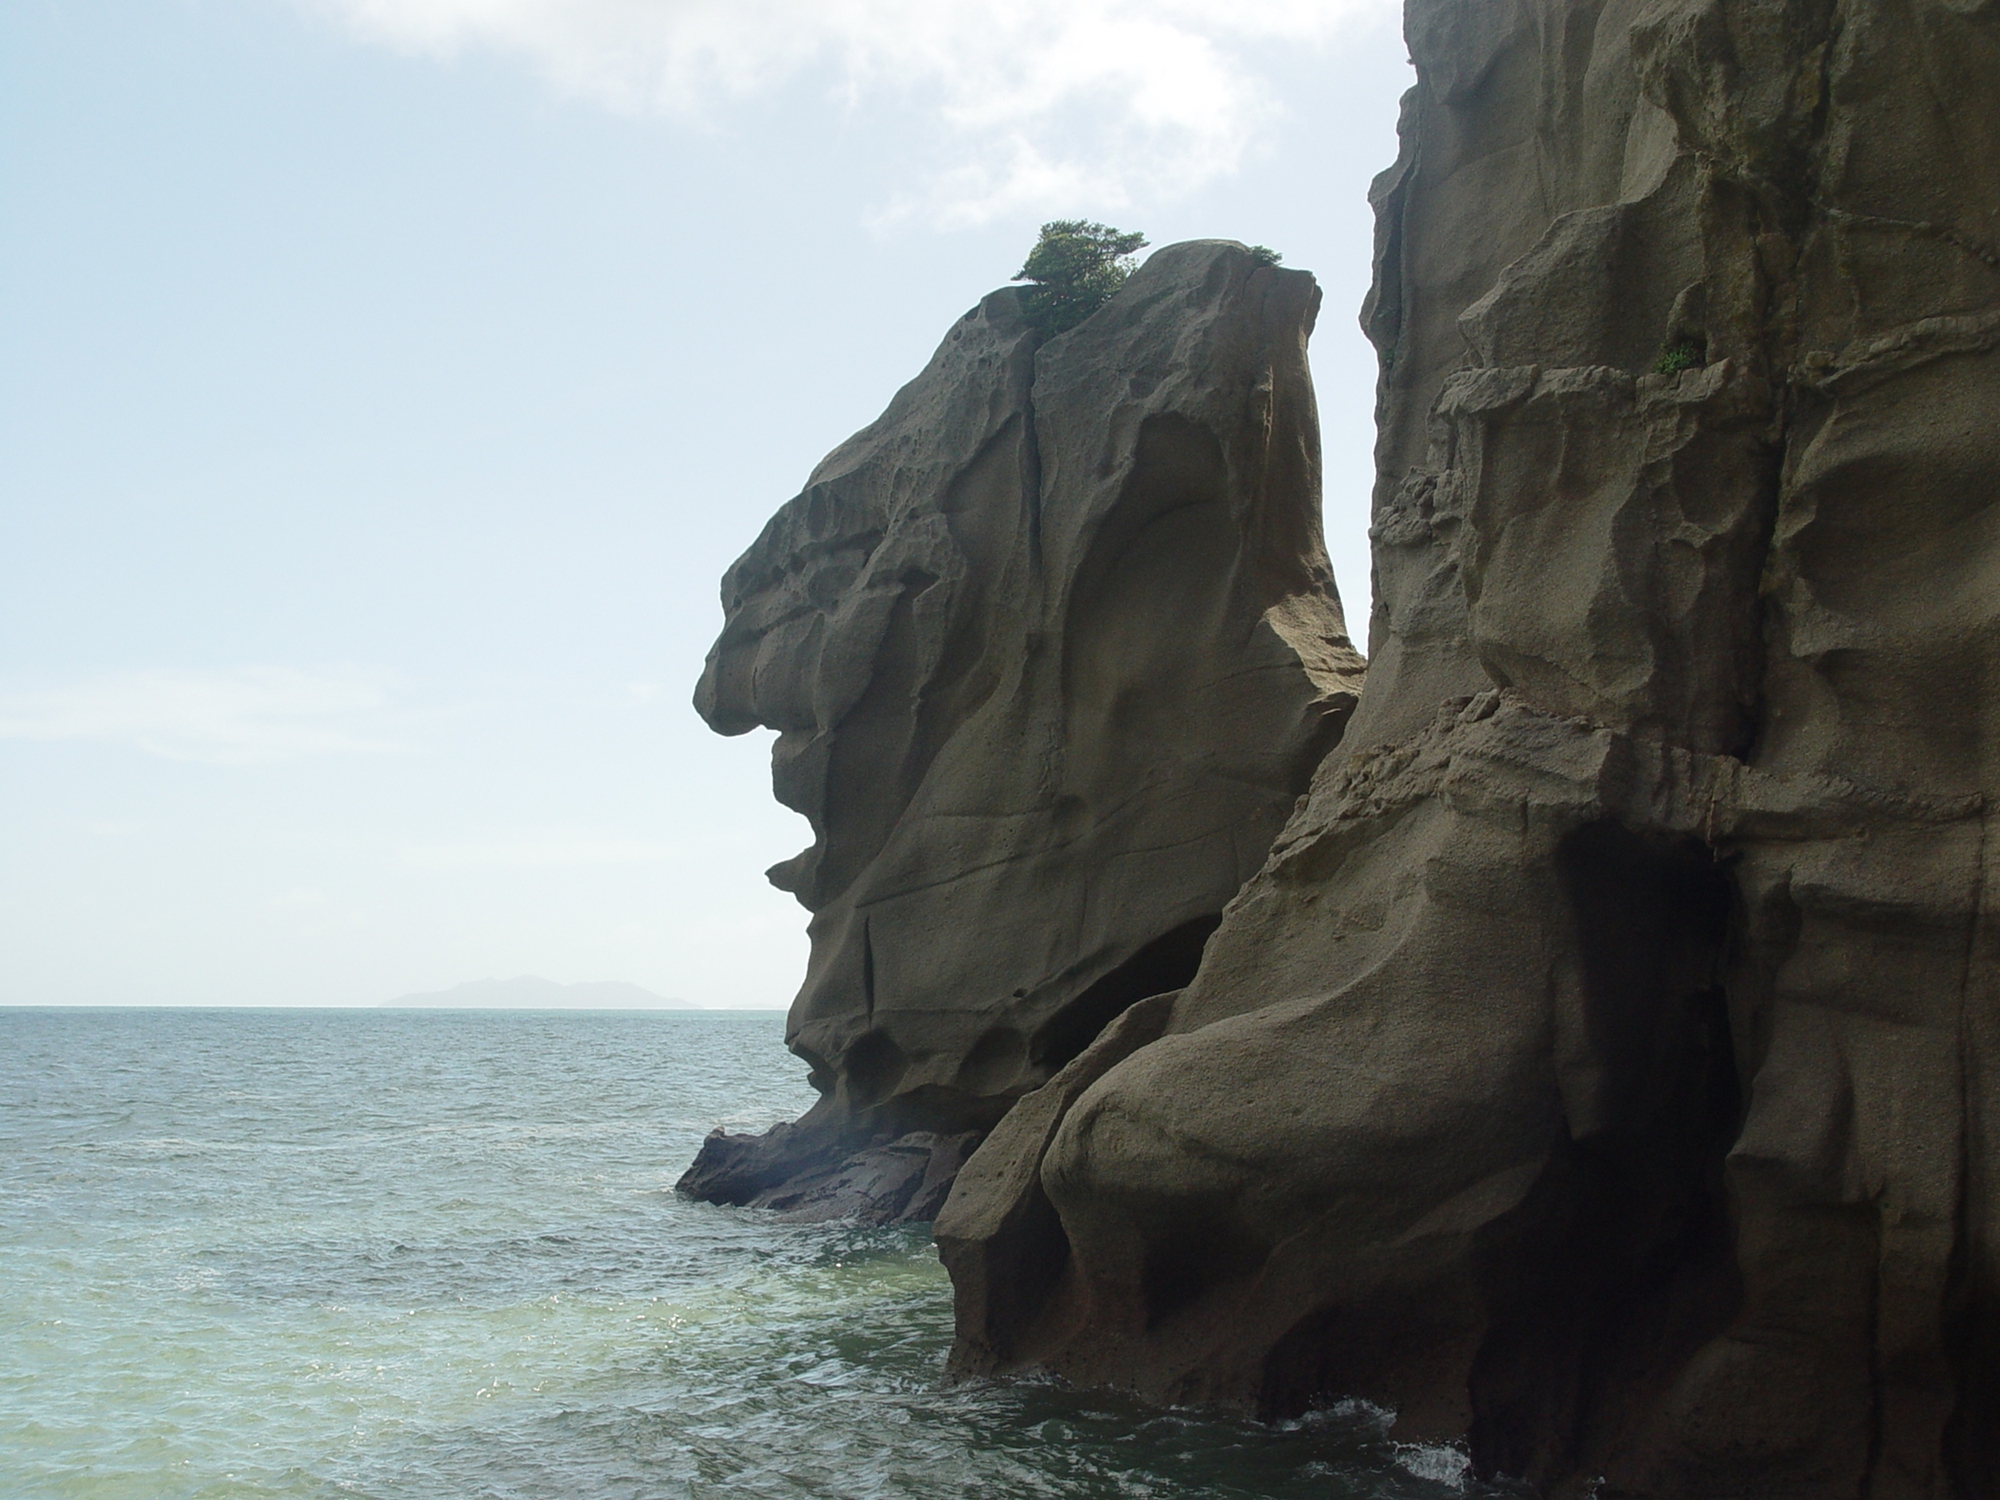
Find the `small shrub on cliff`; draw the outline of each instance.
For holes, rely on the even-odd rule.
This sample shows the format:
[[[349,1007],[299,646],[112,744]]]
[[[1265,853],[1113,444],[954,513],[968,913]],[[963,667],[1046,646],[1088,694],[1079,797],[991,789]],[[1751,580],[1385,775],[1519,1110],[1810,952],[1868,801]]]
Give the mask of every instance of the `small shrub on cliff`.
[[[1133,254],[1148,243],[1144,235],[1080,219],[1044,223],[1038,240],[1015,279],[1032,282],[1021,298],[1026,321],[1046,339],[1076,326],[1112,296],[1134,270]]]
[[[1682,337],[1671,342],[1664,347],[1653,368],[1653,373],[1664,375],[1677,374],[1685,370],[1702,366],[1705,362],[1705,348],[1703,342],[1691,337]]]
[[[1259,266],[1274,267],[1280,265],[1283,259],[1282,254],[1264,245],[1253,245],[1248,248],[1252,258]]]

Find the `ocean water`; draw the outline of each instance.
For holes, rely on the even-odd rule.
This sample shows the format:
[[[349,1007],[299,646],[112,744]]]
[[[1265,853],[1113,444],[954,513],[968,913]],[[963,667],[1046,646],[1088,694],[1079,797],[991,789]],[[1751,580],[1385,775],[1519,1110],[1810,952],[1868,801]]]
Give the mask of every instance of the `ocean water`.
[[[1463,1494],[1463,1460],[1452,1451],[1396,1447],[1367,1412],[1332,1413],[1280,1428],[1152,1409],[1038,1382],[940,1384],[950,1332],[950,1289],[923,1231],[777,1225],[766,1214],[681,1202],[670,1187],[710,1127],[757,1128],[797,1113],[811,1098],[770,1014],[11,1009],[0,1020],[0,1500],[353,1497],[375,1500],[656,1500],[660,1497],[1445,1497]]]

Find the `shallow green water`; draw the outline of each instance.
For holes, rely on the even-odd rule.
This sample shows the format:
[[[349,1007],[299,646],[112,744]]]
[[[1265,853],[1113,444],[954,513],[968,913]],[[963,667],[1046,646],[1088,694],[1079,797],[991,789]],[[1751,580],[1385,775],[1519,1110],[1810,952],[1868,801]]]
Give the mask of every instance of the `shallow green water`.
[[[939,1385],[950,1328],[950,1289],[923,1233],[773,1224],[765,1214],[684,1203],[669,1189],[710,1127],[758,1128],[810,1102],[774,1015],[0,1010],[0,1500],[301,1496],[424,1500],[633,1497],[1408,1496],[1458,1494],[1456,1454],[1390,1446],[1363,1415],[1329,1416],[1280,1429],[1147,1410],[1042,1384]]]

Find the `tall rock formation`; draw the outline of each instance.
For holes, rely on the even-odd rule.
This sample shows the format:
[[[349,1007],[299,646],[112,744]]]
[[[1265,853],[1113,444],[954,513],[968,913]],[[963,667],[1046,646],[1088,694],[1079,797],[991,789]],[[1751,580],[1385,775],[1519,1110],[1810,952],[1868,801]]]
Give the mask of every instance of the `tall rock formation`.
[[[1344,1396],[1394,1407],[1399,1435],[1468,1439],[1476,1468],[1571,1492],[1689,1497],[1992,1497],[2000,1492],[2000,894],[1989,821],[2000,765],[2000,4],[1971,0],[1410,0],[1406,29],[1416,69],[1396,165],[1377,182],[1378,268],[1363,320],[1381,356],[1371,675],[1349,730],[1179,995],[1138,1006],[1012,1114],[969,1161],[936,1228],[958,1291],[958,1370],[1048,1367],[1074,1378],[1279,1414]]]
[[[1186,983],[1225,903],[1255,869],[1354,705],[1362,664],[1347,639],[1321,537],[1317,427],[1305,351],[1320,295],[1310,275],[1269,267],[1234,242],[1200,242],[1161,249],[1082,326],[1044,343],[1023,323],[1016,290],[994,292],[954,327],[927,367],[873,424],[833,452],[724,578],[725,623],[695,695],[699,712],[722,733],[775,727],[774,790],[812,823],[813,847],[770,873],[812,912],[810,966],[786,1032],[824,1097],[806,1119],[761,1138],[713,1136],[682,1186],[698,1196],[820,1213],[930,1217],[968,1140],[1076,1055],[1131,1001]]]

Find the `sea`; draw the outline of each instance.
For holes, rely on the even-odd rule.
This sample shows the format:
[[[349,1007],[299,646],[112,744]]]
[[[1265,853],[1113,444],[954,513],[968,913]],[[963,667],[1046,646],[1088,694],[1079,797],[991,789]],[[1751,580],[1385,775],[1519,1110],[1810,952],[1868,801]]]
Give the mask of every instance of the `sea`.
[[[1350,1404],[1279,1427],[1140,1404],[1043,1380],[943,1382],[952,1296],[925,1229],[783,1224],[766,1212],[688,1203],[671,1189],[709,1129],[756,1130],[800,1112],[812,1098],[774,1013],[0,1008],[0,1500],[251,1500],[251,1496],[397,1500],[661,1500],[665,1497],[974,1497],[1375,1497],[1434,1500],[1468,1494],[1462,1453],[1391,1443],[1382,1413]]]

